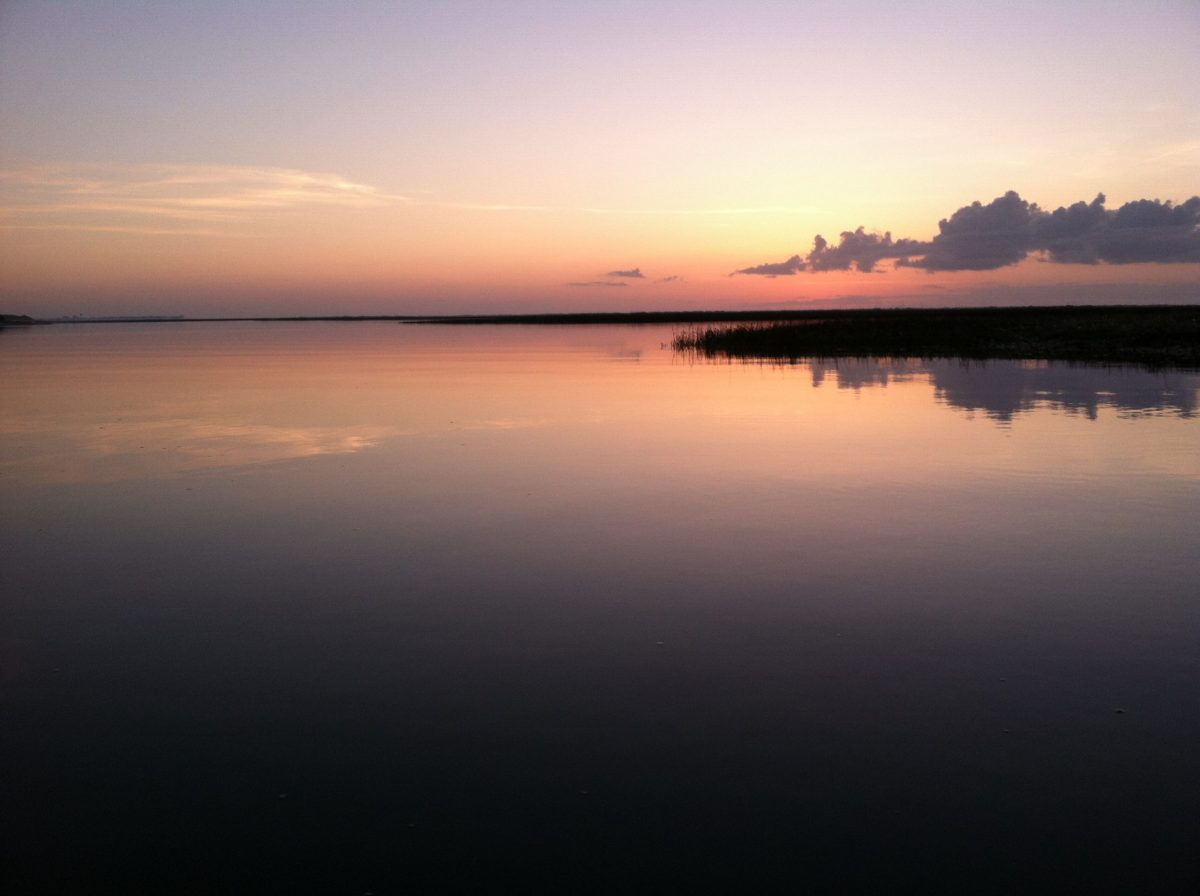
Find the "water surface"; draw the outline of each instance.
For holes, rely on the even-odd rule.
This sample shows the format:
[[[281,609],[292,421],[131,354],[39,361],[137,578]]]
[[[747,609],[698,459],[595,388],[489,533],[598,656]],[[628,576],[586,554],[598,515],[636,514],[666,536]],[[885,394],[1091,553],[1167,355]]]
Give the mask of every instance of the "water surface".
[[[19,832],[3,848],[16,891],[113,890],[383,893],[520,883],[537,888],[811,885],[837,891],[909,887],[1003,892],[1033,886],[1186,889],[1200,883],[1200,575],[1200,375],[1008,362],[841,361],[784,366],[696,363],[669,351],[670,327],[463,327],[381,324],[251,323],[58,326],[0,333],[0,467],[4,781],[0,796]]]

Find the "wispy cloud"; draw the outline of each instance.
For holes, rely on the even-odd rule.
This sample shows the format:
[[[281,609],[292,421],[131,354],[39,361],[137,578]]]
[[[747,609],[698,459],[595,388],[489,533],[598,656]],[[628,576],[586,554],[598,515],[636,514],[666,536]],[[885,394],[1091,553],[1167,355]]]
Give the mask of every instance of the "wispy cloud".
[[[155,236],[176,235],[199,236],[227,236],[230,232],[223,230],[201,228],[192,226],[180,227],[128,226],[117,225],[48,223],[0,224],[0,228],[41,231],[77,231],[101,233],[113,233]],[[244,236],[251,236],[254,234],[238,234]]]
[[[505,204],[496,204],[461,202],[420,202],[415,204],[434,206],[444,208],[467,210],[505,212],[543,212],[556,211],[555,207],[540,205]]]
[[[1154,164],[1172,167],[1200,167],[1200,139],[1166,144],[1158,147],[1148,155],[1148,161]]]
[[[66,229],[145,233],[203,233],[193,225],[238,221],[257,211],[325,206],[363,208],[408,201],[407,197],[383,193],[372,186],[351,181],[339,175],[272,167],[155,165],[108,167],[62,165],[0,170],[0,226],[18,229]]]
[[[607,272],[605,276],[632,279],[645,279],[645,275],[641,271],[639,267],[626,270],[616,270]]]
[[[643,209],[584,207],[577,210],[585,213],[602,215],[701,216],[774,214],[810,214],[821,210],[815,206],[755,206],[751,207],[706,208],[647,208]]]
[[[714,216],[811,213],[814,207],[770,206],[715,208],[606,208],[445,199],[430,193],[394,194],[338,174],[266,166],[150,164],[122,166],[55,164],[0,170],[0,229],[70,230],[151,234],[232,235],[231,225],[261,212],[305,208],[369,208],[390,205],[495,213],[582,214],[625,216]],[[608,276],[628,277],[616,271]]]
[[[617,282],[597,280],[593,281],[585,281],[569,282],[567,285],[571,287],[580,287],[582,288],[597,287],[622,288],[628,285],[623,282]]]

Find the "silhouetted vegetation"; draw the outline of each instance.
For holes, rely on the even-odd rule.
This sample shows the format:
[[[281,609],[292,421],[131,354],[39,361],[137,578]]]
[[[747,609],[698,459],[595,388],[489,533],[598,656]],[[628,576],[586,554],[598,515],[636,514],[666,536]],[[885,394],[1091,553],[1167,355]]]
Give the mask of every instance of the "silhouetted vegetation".
[[[26,315],[10,314],[0,314],[0,327],[11,326],[26,326],[38,323],[35,319]]]
[[[673,344],[678,351],[693,351],[708,357],[791,360],[807,357],[948,357],[1055,360],[1168,367],[1200,367],[1200,306],[1087,306],[962,309],[896,309],[816,313],[802,321],[695,328],[677,335]]]

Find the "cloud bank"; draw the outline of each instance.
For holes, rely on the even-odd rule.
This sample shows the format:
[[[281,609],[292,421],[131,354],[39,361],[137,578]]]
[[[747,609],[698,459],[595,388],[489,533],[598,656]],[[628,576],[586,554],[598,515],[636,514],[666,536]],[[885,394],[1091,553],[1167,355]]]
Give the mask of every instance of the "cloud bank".
[[[795,254],[785,262],[762,264],[733,272],[771,277],[793,274],[806,269],[812,272],[853,269],[870,273],[885,259],[899,266],[935,271],[991,270],[1019,263],[1031,254],[1061,264],[1200,263],[1200,196],[1195,196],[1176,206],[1170,201],[1143,199],[1126,203],[1116,210],[1107,210],[1103,193],[1089,203],[1079,202],[1047,212],[1010,191],[986,204],[976,201],[938,222],[938,233],[931,240],[893,239],[891,233],[869,233],[862,227],[841,233],[836,246],[818,235],[807,259]]]

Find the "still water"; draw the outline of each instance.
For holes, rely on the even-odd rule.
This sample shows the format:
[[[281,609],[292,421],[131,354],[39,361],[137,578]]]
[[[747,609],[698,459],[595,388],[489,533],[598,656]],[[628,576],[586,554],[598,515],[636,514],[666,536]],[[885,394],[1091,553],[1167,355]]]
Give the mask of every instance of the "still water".
[[[64,325],[0,333],[0,457],[2,801],[12,833],[3,846],[9,892],[424,892],[520,885],[533,890],[726,890],[808,885],[820,891],[1008,892],[1038,887],[1194,892],[1200,874],[1200,375],[1005,362],[839,361],[782,366],[706,363],[672,353],[670,327],[405,327],[394,323]]]

